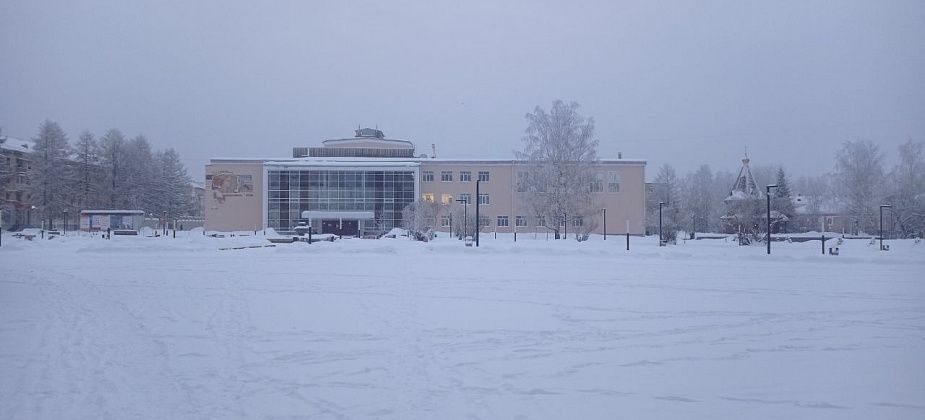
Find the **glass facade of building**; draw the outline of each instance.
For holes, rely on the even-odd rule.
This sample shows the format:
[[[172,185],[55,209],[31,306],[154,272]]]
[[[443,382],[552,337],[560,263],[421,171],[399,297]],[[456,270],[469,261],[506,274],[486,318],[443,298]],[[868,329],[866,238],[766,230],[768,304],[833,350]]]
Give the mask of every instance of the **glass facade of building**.
[[[374,220],[360,221],[363,232],[384,232],[396,227],[402,227],[402,209],[415,200],[415,187],[414,170],[385,171],[381,170],[336,170],[305,168],[306,169],[268,170],[267,223],[269,227],[283,233],[290,233],[298,225],[303,211],[324,211],[328,212],[369,211],[374,212]]]

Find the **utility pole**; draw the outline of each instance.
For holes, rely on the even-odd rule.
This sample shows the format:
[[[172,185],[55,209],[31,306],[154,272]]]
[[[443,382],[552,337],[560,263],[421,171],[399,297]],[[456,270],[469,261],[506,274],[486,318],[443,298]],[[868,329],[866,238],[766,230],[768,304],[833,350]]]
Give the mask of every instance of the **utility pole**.
[[[767,211],[767,254],[770,255],[771,251],[771,210],[770,206],[771,198],[770,192],[771,188],[777,188],[778,186],[776,184],[766,185]]]
[[[480,180],[476,180],[476,214],[475,237],[475,241],[476,247],[479,247],[480,216],[479,210],[480,206]]]

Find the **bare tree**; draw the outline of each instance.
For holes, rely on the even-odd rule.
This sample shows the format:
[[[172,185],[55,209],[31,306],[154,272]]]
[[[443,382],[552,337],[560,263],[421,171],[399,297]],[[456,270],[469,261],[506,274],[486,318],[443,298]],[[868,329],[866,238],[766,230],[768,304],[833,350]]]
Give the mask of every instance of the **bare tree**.
[[[99,145],[91,132],[86,130],[81,133],[79,138],[73,148],[73,155],[77,165],[77,173],[75,179],[75,186],[74,191],[76,198],[75,202],[78,207],[84,209],[101,205],[98,195],[104,181],[100,163],[100,152]]]
[[[899,146],[899,162],[892,170],[889,175],[891,189],[890,190],[889,200],[903,236],[908,236],[925,231],[925,151],[923,143],[916,143],[910,139],[905,143]]]
[[[33,139],[35,146],[32,152],[32,162],[29,176],[33,194],[39,201],[39,206],[43,219],[49,223],[56,217],[60,217],[68,204],[67,193],[68,182],[70,178],[70,169],[67,165],[68,153],[68,143],[67,136],[58,124],[47,119],[40,125],[38,135]]]
[[[138,135],[125,144],[123,157],[124,174],[123,178],[124,188],[120,189],[121,207],[149,211],[164,205],[161,197],[165,192],[159,179],[159,171],[156,166],[154,153],[145,135]]]
[[[8,159],[9,159],[2,147],[0,147],[0,197],[5,197],[7,186],[12,183],[12,166]],[[0,145],[8,139],[2,135],[2,128],[0,128]]]
[[[452,218],[452,228],[456,236],[461,238],[468,236],[474,236],[476,225],[475,211],[474,206],[470,205],[468,209],[467,209],[465,204],[454,204],[454,205],[447,206]]]
[[[100,139],[101,155],[101,162],[103,167],[106,172],[106,180],[105,185],[102,191],[108,199],[108,207],[115,208],[119,206],[118,198],[124,186],[124,176],[123,162],[125,141],[122,133],[117,129],[111,129]]]
[[[664,164],[660,168],[655,180],[656,183],[663,185],[663,190],[665,195],[662,201],[667,205],[662,208],[661,226],[663,234],[666,239],[674,242],[677,238],[677,232],[681,229],[682,223],[682,214],[684,214],[684,203],[682,197],[682,186],[675,170],[670,164]],[[658,223],[658,206],[654,210],[655,223]]]
[[[696,172],[688,175],[683,183],[686,190],[685,208],[687,216],[685,222],[690,221],[690,230],[695,231],[709,232],[715,227],[716,223],[714,219],[714,209],[723,197],[716,198],[712,192],[713,190],[714,177],[709,165],[701,165]]]
[[[594,118],[585,118],[578,113],[579,105],[574,102],[567,104],[560,100],[555,100],[548,113],[537,105],[533,113],[526,114],[528,125],[523,138],[524,149],[516,155],[527,162],[525,175],[520,177],[517,189],[522,192],[528,206],[534,215],[538,216],[546,228],[554,231],[556,239],[560,239],[560,224],[576,217],[589,218],[597,209],[593,202],[590,190],[594,177],[593,167],[597,160],[596,150],[598,143],[594,138]]]
[[[871,232],[877,225],[877,205],[882,197],[883,170],[882,165],[883,156],[878,146],[870,141],[862,140],[851,142],[846,142],[837,153],[835,165],[835,190],[846,206],[848,211],[859,223],[861,228]]]

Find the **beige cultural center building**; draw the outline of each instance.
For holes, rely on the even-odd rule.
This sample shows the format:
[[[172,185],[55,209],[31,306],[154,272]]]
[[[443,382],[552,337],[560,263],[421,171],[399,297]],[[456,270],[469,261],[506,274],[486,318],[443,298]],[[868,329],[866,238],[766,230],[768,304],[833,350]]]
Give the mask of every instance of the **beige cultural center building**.
[[[525,163],[517,160],[485,159],[439,159],[416,154],[412,141],[387,139],[379,129],[361,128],[350,138],[325,140],[320,147],[294,147],[292,159],[242,159],[214,158],[206,166],[205,229],[217,231],[238,231],[271,228],[286,235],[301,223],[310,223],[315,232],[349,235],[375,235],[403,226],[402,210],[417,199],[441,203],[435,222],[437,231],[450,232],[453,210],[470,203],[467,211],[474,212],[474,205],[478,202],[484,232],[545,233],[544,220],[531,214],[523,192],[518,192],[516,178],[526,174]],[[589,188],[602,209],[597,215],[569,218],[567,231],[589,230],[593,233],[604,233],[605,212],[607,234],[643,233],[645,217],[645,161],[630,159],[601,159],[595,166],[596,180]],[[480,181],[480,195],[476,197],[476,180]],[[602,219],[590,221],[589,216]]]

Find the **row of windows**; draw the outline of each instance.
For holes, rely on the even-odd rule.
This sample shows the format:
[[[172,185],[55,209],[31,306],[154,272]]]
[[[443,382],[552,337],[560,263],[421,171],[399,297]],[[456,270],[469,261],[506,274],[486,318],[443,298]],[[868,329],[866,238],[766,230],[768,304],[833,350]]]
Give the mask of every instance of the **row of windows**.
[[[620,178],[616,171],[610,171],[606,173],[607,175],[607,191],[611,193],[616,193],[620,191]],[[598,193],[604,191],[604,175],[601,173],[597,173],[589,186],[589,191]],[[526,192],[528,188],[528,181],[529,173],[521,171],[516,173],[517,183],[517,192]]]
[[[451,171],[440,171],[440,182],[452,182],[454,173]],[[434,171],[422,171],[421,180],[424,182],[434,182]],[[472,175],[471,171],[459,171],[459,181],[464,182],[470,182],[472,178]],[[478,180],[481,182],[489,182],[490,178],[490,174],[489,171],[478,171]]]
[[[453,196],[449,194],[441,194],[441,204],[450,204],[456,202],[462,204],[472,204],[471,194],[467,193],[461,193],[458,200],[453,200]],[[480,193],[478,197],[480,205],[490,205],[490,198],[488,193]],[[433,203],[435,200],[435,195],[431,193],[422,194],[422,201]]]
[[[496,217],[496,227],[509,227],[510,225],[509,216],[505,215],[500,215]],[[515,217],[515,225],[518,227],[527,227],[528,223],[527,216],[519,215]],[[441,217],[440,225],[445,228],[451,226],[451,216],[445,215]],[[538,216],[534,218],[534,226],[539,227],[546,226],[544,216]],[[572,220],[571,226],[576,227],[583,227],[583,217],[574,217]],[[486,216],[480,216],[481,221],[479,225],[486,226],[491,226],[490,218]],[[565,226],[564,220],[559,222],[559,226]]]

